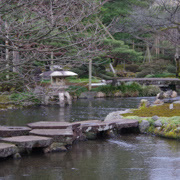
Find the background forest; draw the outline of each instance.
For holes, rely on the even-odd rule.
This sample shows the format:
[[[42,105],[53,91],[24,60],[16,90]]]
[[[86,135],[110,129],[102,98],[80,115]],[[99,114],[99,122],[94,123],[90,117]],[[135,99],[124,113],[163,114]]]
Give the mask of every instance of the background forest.
[[[180,73],[179,51],[180,41],[180,0],[95,0],[67,0],[63,1],[59,0],[44,0],[40,1],[36,0],[8,0],[10,1],[0,0],[0,7],[0,90],[1,94],[21,92],[31,94],[36,86],[46,86],[49,82],[41,79],[39,75],[43,72],[53,70],[54,65],[59,65],[65,69],[72,70],[78,74],[78,78],[69,78],[68,82],[76,82],[77,84],[88,77],[88,71],[89,60],[92,60],[94,82],[103,79],[107,80],[116,77],[179,77]],[[112,71],[114,67],[115,71]]]

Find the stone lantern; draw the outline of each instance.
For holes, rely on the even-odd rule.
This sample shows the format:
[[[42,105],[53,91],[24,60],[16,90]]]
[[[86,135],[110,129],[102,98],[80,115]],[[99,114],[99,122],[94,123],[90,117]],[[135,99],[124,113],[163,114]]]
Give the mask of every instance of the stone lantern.
[[[68,77],[73,76],[77,76],[76,72],[75,74],[74,72],[61,70],[62,71],[55,71],[50,74],[51,80],[51,85],[54,86],[58,87],[62,86],[62,88],[65,87],[65,78]]]

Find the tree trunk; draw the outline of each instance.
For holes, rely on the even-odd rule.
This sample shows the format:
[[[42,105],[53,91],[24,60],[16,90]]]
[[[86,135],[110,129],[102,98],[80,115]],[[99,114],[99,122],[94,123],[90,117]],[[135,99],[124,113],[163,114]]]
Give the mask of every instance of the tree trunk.
[[[179,47],[176,47],[175,61],[176,63],[176,77],[179,78],[180,76],[180,58],[179,51]]]
[[[14,72],[18,73],[19,71],[19,66],[18,66],[20,59],[19,52],[15,50],[13,50],[13,72]]]

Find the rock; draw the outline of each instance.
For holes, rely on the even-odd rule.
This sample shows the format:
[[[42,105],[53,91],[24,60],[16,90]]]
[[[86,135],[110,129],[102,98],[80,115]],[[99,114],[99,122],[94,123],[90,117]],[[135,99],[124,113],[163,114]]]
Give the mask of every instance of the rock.
[[[0,137],[5,137],[20,136],[25,135],[29,134],[29,133],[31,129],[27,127],[19,126],[0,126]]]
[[[50,146],[52,143],[52,138],[37,136],[14,136],[16,137],[3,138],[0,140],[8,143],[9,143],[17,144],[15,145],[19,147],[17,148],[31,149],[37,147],[37,148],[46,147]]]
[[[175,91],[173,91],[171,95],[171,98],[176,98],[177,96],[177,92]]]
[[[169,108],[171,111],[174,107],[174,105],[172,104],[171,105],[170,103]]]
[[[174,102],[172,103],[174,104],[180,104],[180,101],[176,101]]]
[[[160,131],[161,129],[161,127],[157,127],[156,126],[155,131]]]
[[[180,133],[180,127],[177,127],[175,130],[176,133]]]
[[[141,120],[143,121],[139,124],[139,128],[141,133],[145,133],[145,131],[149,128],[150,124],[147,120]]]
[[[115,111],[110,113],[105,117],[104,121],[109,121],[118,120],[122,120],[122,114],[131,113],[133,112],[129,109],[127,109],[123,111]]]
[[[145,99],[141,99],[140,104],[139,108],[140,106],[140,108],[143,107],[149,107],[150,106],[150,102],[149,101]]]
[[[71,128],[67,128],[65,129],[34,129],[31,131],[30,132],[31,135],[35,135],[49,137],[53,138],[53,141],[56,142],[64,143],[64,145],[68,144],[72,144],[74,138],[72,137],[74,137],[73,132]]]
[[[160,105],[164,104],[164,102],[162,100],[158,99],[156,99],[156,102],[155,100],[153,104]]]
[[[161,92],[157,94],[156,98],[159,99],[164,99],[164,92]]]
[[[102,98],[106,97],[106,94],[102,92],[97,92],[96,96],[94,97],[98,98]]]
[[[131,128],[138,127],[139,123],[137,120],[133,119],[124,119],[118,122],[116,122],[116,126],[117,130],[121,130],[123,128]]]
[[[160,118],[156,115],[151,118],[155,121],[156,121]]]
[[[21,159],[21,157],[20,153],[17,153],[13,155],[13,158],[16,159]]]
[[[63,129],[72,128],[72,130],[74,130],[80,126],[80,122],[76,123],[72,123],[56,121],[41,121],[33,123],[26,124],[33,129]]]
[[[18,152],[18,150],[16,146],[12,144],[2,143],[0,143],[0,158],[4,158],[12,155]]]
[[[121,91],[119,91],[115,93],[114,96],[117,97],[122,97],[122,95]]]
[[[162,122],[159,120],[158,120],[154,122],[154,126],[157,127],[161,127],[162,126]]]
[[[87,122],[86,120],[86,122],[81,124],[81,128],[83,133],[91,132],[95,132],[97,133],[102,131],[106,131],[109,130],[114,129],[115,125],[116,127],[116,122],[112,121],[113,122],[109,121],[111,122],[104,122],[98,121],[100,122],[94,122],[94,120]]]
[[[163,93],[164,98],[171,98],[173,92],[174,91],[170,90]]]
[[[67,150],[65,146],[61,143],[52,143],[50,147],[48,148],[50,148],[50,152],[66,152]]]
[[[159,93],[157,96],[157,99],[172,98],[178,97],[177,96],[177,92],[175,91],[170,90],[168,91]]]

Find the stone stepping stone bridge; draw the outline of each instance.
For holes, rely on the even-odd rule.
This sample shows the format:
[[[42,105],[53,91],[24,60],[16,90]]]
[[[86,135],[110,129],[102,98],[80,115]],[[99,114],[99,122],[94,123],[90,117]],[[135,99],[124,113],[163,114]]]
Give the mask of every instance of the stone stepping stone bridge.
[[[94,120],[90,120],[72,123],[55,121],[42,121],[28,124],[24,127],[20,126],[0,126],[0,158],[5,158],[9,156],[14,156],[15,158],[20,157],[22,152],[31,152],[31,150],[37,148],[41,148],[45,153],[50,152],[56,152],[67,151],[72,145],[74,141],[92,140],[98,138],[98,135],[113,136],[119,132],[124,128],[138,128],[138,120],[120,119],[117,120],[107,121]]]

